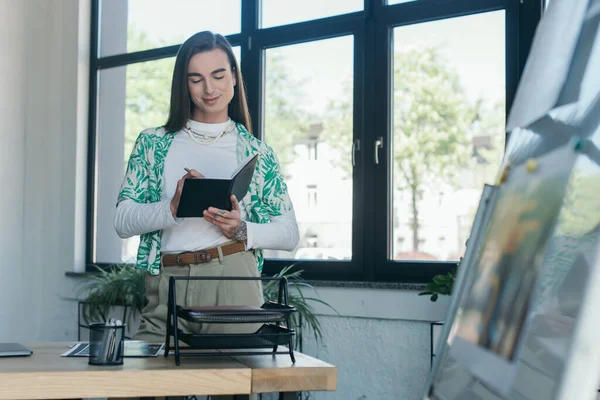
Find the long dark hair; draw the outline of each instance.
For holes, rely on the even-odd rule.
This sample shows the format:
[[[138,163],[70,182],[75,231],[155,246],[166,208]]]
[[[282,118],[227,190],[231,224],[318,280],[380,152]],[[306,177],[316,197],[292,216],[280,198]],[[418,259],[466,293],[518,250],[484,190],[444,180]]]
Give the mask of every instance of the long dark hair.
[[[180,48],[176,58],[172,81],[169,116],[164,128],[169,132],[176,132],[182,129],[191,117],[194,105],[189,96],[187,70],[190,59],[196,54],[213,50],[219,48],[227,54],[232,71],[235,76],[237,83],[234,89],[234,95],[228,107],[228,114],[231,119],[244,125],[247,130],[251,133],[251,121],[247,103],[244,82],[240,69],[229,42],[221,35],[206,30],[195,34],[186,40]]]

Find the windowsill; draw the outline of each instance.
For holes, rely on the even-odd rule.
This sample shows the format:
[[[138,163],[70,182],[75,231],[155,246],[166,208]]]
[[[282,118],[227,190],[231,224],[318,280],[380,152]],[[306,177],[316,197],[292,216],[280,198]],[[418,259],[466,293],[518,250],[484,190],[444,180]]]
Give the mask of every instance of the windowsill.
[[[342,281],[320,280],[306,280],[307,283],[315,287],[348,288],[380,289],[393,289],[411,291],[422,291],[426,290],[426,284],[397,282],[384,282],[362,281]],[[98,275],[98,272],[89,272],[91,271],[82,272],[66,271],[65,276],[73,278],[84,278],[90,276]]]
[[[98,273],[94,272],[81,272],[67,271],[66,273],[65,271],[65,276],[73,278],[84,278],[89,276],[98,275]]]
[[[392,289],[412,291],[422,291],[426,290],[426,284],[416,283],[392,282],[383,282],[361,281],[337,281],[315,280],[307,280],[308,283],[315,287],[324,287],[347,288],[383,289]]]

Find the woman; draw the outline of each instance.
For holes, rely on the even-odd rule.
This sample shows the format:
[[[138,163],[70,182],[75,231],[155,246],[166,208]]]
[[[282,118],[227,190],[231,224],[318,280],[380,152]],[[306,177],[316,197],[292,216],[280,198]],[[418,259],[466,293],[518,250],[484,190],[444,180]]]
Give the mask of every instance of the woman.
[[[223,36],[209,32],[199,32],[185,41],[178,52],[173,73],[169,118],[164,126],[144,130],[137,139],[130,157],[118,200],[114,227],[122,239],[141,234],[136,265],[148,271],[146,282],[147,305],[142,312],[140,328],[133,338],[153,342],[164,342],[166,333],[168,281],[170,276],[260,276],[263,263],[262,249],[294,250],[298,242],[299,234],[294,212],[277,158],[270,147],[250,134],[251,127],[242,76],[231,46]],[[211,207],[203,212],[203,218],[176,218],[176,212],[185,178],[229,177],[234,169],[251,154],[259,154],[254,175],[246,196],[242,199],[232,198],[232,210],[222,210]],[[180,282],[177,287],[177,304],[185,306],[212,305],[263,305],[262,286],[260,281],[193,280]],[[180,329],[196,333],[249,333],[257,329],[256,325],[221,324],[203,325],[180,322]]]

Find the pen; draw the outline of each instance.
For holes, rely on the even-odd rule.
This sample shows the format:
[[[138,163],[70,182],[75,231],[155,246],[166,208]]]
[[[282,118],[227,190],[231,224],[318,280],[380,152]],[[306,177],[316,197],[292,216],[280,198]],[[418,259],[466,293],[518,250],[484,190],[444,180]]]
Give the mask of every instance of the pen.
[[[114,329],[110,329],[111,326],[114,326],[115,320],[114,318],[110,318],[109,320],[105,322],[105,329],[102,334],[102,338],[99,344],[99,352],[98,356],[102,363],[106,363],[109,359],[113,338],[114,333]]]
[[[189,168],[185,167],[183,168],[187,171],[186,172],[190,173],[191,171]]]
[[[116,329],[112,328],[114,329],[111,329],[109,345],[108,347],[107,362],[112,362],[115,348],[116,334]]]
[[[117,342],[117,328],[111,329],[111,334],[108,354],[107,361],[112,362],[116,362],[119,355],[120,346]],[[122,326],[122,322],[120,320],[116,320],[111,326]]]

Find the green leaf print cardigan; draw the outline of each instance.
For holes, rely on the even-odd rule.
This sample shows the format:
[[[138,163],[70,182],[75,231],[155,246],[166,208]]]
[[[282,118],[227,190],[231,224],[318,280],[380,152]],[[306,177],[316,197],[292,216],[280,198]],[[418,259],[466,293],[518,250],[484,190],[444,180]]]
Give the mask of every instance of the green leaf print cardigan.
[[[279,164],[272,148],[249,133],[242,124],[237,123],[238,137],[236,148],[237,163],[241,163],[250,154],[259,154],[254,175],[248,190],[249,200],[247,195],[243,204],[248,220],[255,223],[269,223],[271,218],[292,210],[292,206]],[[129,160],[117,202],[127,199],[140,203],[160,202],[163,185],[163,175],[165,159],[175,134],[167,131],[162,127],[145,129],[137,138]],[[159,275],[160,265],[161,230],[158,230],[140,235],[136,266],[146,270],[154,275]],[[260,249],[253,249],[259,271],[261,273],[264,259]]]

